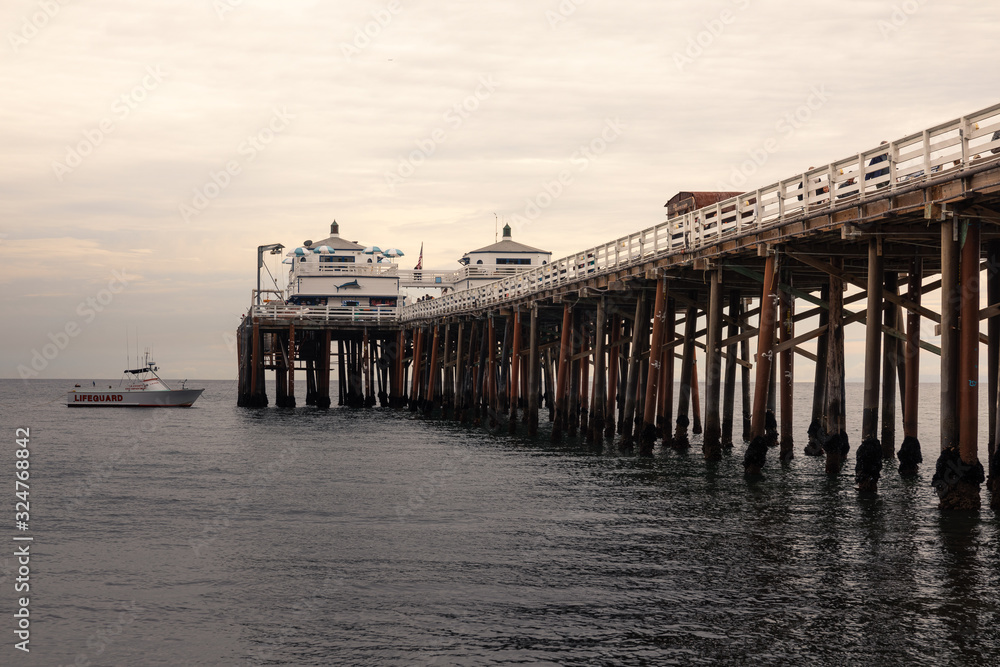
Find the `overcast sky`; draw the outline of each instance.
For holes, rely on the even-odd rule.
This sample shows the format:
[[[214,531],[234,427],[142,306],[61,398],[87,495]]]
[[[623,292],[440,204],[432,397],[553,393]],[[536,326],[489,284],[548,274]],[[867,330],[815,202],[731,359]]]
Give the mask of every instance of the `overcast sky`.
[[[462,253],[494,241],[495,215],[515,223],[515,239],[562,256],[663,221],[667,199],[680,189],[714,190],[742,177],[735,170],[771,138],[778,147],[745,183],[751,189],[999,102],[1000,4],[966,1],[804,3],[760,0],[680,1],[523,0],[483,3],[418,0],[317,2],[246,0],[127,2],[120,0],[8,0],[0,6],[0,147],[0,337],[0,376],[15,378],[50,341],[64,348],[50,360],[34,360],[38,378],[117,378],[125,362],[125,332],[137,327],[140,345],[153,346],[167,377],[235,378],[237,364],[230,342],[255,282],[256,245],[278,242],[290,247],[326,236],[335,217],[345,238],[406,251],[402,266],[410,269],[423,242],[425,268],[455,268]],[[565,170],[570,181],[546,208],[529,206]]]

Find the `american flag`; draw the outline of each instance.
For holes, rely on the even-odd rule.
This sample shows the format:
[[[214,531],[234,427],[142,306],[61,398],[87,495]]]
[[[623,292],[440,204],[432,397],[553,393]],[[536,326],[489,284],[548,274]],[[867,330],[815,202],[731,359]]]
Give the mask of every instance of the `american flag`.
[[[421,270],[422,268],[423,247],[423,243],[422,242],[420,252],[417,264],[414,268],[414,270]]]

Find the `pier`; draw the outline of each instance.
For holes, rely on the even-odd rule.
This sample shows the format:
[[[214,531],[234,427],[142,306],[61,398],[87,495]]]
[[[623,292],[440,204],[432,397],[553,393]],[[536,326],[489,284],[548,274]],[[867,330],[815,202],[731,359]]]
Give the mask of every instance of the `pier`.
[[[715,202],[669,216],[666,222],[493,281],[404,306],[323,306],[290,304],[279,294],[265,304],[260,290],[238,330],[239,405],[265,407],[264,373],[276,373],[276,406],[294,406],[295,370],[306,373],[306,404],[329,408],[331,360],[337,355],[339,405],[395,407],[513,432],[538,433],[540,419],[550,421],[552,439],[581,436],[595,445],[610,443],[648,456],[656,445],[688,449],[690,434],[702,433],[702,454],[710,462],[741,441],[745,472],[752,477],[801,453],[823,459],[826,471],[834,476],[853,460],[858,491],[873,494],[884,474],[914,475],[921,465],[935,465],[933,484],[943,509],[978,509],[984,482],[991,507],[1000,511],[997,402],[1000,365],[1000,104],[748,192],[715,197]],[[920,349],[941,359],[940,433],[919,431]],[[865,325],[863,404],[846,406],[844,328],[857,323]],[[791,432],[795,356],[814,360],[812,421],[806,433]],[[401,285],[458,285],[463,275],[430,271],[397,273]],[[861,415],[862,442],[849,442],[845,425],[848,412]],[[988,406],[979,406],[979,377],[988,377]],[[921,327],[940,331],[940,347],[922,339]],[[979,434],[978,415],[984,408],[989,414],[989,433]],[[928,308],[922,296],[940,292],[940,309]],[[988,461],[979,461],[979,443],[988,441]],[[895,433],[896,408],[902,411],[903,434]],[[695,365],[695,347],[704,351],[704,368]],[[795,324],[816,319],[818,325],[806,332]],[[984,288],[988,306],[979,307]]]

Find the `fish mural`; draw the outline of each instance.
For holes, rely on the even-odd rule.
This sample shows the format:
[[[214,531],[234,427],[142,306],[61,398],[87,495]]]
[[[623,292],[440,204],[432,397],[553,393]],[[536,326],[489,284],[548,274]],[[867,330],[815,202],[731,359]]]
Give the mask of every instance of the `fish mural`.
[[[338,292],[343,288],[353,288],[360,289],[361,287],[356,278],[355,280],[347,282],[343,284],[335,286]]]

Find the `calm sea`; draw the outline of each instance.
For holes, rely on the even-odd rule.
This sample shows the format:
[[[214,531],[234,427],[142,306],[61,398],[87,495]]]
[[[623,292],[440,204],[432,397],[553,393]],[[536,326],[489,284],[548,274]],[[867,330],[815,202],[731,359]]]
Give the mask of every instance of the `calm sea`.
[[[977,515],[940,515],[930,482],[937,445],[937,386],[922,385],[924,465],[916,481],[904,481],[887,465],[877,499],[859,499],[853,484],[853,457],[839,478],[827,479],[821,461],[801,455],[810,402],[809,385],[797,386],[796,459],[784,469],[771,451],[763,480],[750,483],[743,476],[741,446],[715,465],[702,461],[697,440],[690,453],[660,452],[646,461],[613,450],[598,454],[576,440],[552,446],[545,433],[535,441],[389,410],[237,409],[233,382],[188,383],[208,389],[188,410],[67,409],[62,401],[70,381],[0,381],[3,431],[4,553],[0,557],[2,665],[229,665],[748,664],[995,665],[1000,654],[1000,522],[988,508]],[[14,649],[15,576],[13,507],[15,427],[30,427],[31,504],[30,655]],[[859,444],[861,385],[848,387],[852,450]]]

